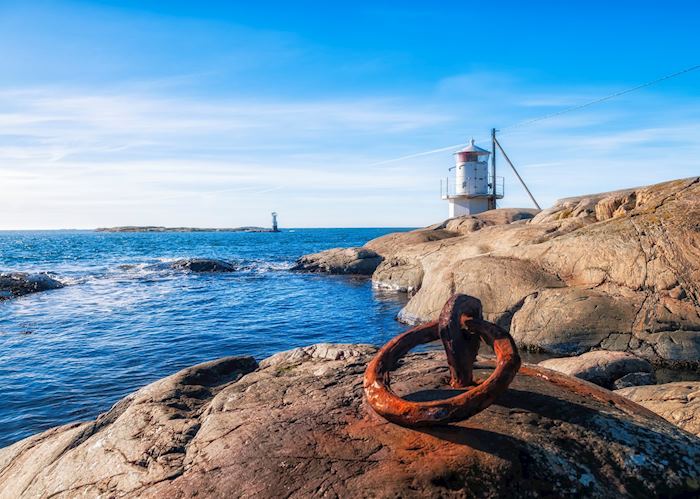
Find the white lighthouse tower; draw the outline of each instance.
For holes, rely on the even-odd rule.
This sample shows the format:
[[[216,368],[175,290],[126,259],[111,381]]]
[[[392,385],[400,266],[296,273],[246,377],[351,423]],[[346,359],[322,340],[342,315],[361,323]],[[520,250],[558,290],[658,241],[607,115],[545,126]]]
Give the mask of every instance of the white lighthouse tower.
[[[455,153],[454,181],[450,182],[449,178],[445,179],[442,199],[448,200],[450,218],[480,213],[495,207],[495,200],[503,198],[502,185],[502,179],[490,178],[488,163],[490,152],[475,145],[472,138],[466,147]],[[497,189],[497,181],[501,181],[501,190]]]

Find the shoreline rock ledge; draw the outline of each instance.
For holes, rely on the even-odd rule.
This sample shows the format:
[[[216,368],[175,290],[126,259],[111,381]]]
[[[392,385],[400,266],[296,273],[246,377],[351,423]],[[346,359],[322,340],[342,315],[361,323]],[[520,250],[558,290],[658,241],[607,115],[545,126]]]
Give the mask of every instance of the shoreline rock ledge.
[[[584,381],[568,377],[564,385],[520,373],[496,403],[469,420],[449,425],[410,429],[388,423],[370,410],[362,396],[362,372],[376,349],[370,346],[323,344],[280,353],[257,364],[251,357],[229,357],[192,367],[147,386],[118,402],[111,410],[93,421],[64,425],[0,449],[0,497],[331,497],[690,497],[700,493],[700,439],[630,401]],[[409,354],[393,376],[393,390],[405,397],[429,399],[445,396],[448,373],[443,352]],[[477,366],[476,376],[485,376],[487,368]]]
[[[371,276],[382,261],[384,259],[374,251],[364,248],[334,248],[317,253],[306,255],[299,258],[291,268],[292,271],[315,272],[319,272],[343,275],[358,275]]]
[[[456,292],[478,297],[484,305],[485,318],[509,330],[520,347],[559,356],[579,355],[592,350],[626,351],[657,364],[678,367],[700,367],[700,176],[643,187],[563,199],[547,210],[499,209],[452,219],[421,229],[381,236],[352,251],[372,251],[382,259],[371,275],[374,286],[408,293],[410,299],[398,316],[403,323],[414,324],[436,319],[445,301]],[[331,253],[324,252],[303,258],[322,263]]]

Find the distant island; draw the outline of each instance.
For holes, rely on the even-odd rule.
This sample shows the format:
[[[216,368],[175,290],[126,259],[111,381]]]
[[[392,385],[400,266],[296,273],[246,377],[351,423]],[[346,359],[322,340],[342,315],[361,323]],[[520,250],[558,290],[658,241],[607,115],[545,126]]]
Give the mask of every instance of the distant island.
[[[97,232],[260,232],[264,233],[275,232],[279,232],[279,230],[268,228],[252,226],[239,227],[235,228],[206,228],[184,227],[143,226],[119,226],[121,227],[101,228],[94,229]]]

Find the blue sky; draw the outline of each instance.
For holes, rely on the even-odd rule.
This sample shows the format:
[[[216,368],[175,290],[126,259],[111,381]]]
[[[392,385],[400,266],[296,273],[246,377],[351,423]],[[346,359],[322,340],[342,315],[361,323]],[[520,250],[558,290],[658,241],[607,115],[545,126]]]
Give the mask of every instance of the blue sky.
[[[281,224],[288,227],[421,226],[446,218],[447,204],[439,198],[439,182],[452,164],[451,151],[394,161],[390,160],[489,136],[490,127],[504,128],[500,139],[543,207],[560,197],[614,189],[700,174],[700,70],[605,103],[525,127],[506,128],[511,124],[564,109],[700,63],[699,4],[695,2],[432,2],[296,2],[0,1],[0,135],[1,229],[74,228],[134,224],[229,226],[269,223],[269,211],[279,211]],[[511,172],[501,168],[507,195],[500,206],[531,206]]]

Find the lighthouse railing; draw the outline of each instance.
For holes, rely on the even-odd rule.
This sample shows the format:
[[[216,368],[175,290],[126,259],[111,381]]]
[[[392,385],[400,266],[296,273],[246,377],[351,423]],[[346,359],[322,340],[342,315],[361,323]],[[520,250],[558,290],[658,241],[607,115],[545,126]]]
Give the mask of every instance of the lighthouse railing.
[[[440,195],[442,199],[447,199],[458,196],[475,197],[492,196],[495,188],[495,196],[501,199],[504,195],[504,177],[496,177],[496,183],[494,187],[490,181],[492,179],[488,179],[477,177],[465,177],[462,185],[457,188],[453,179],[447,178],[441,179],[440,184]]]
[[[503,198],[504,196],[504,177],[496,177],[495,192],[496,197],[499,198]]]

